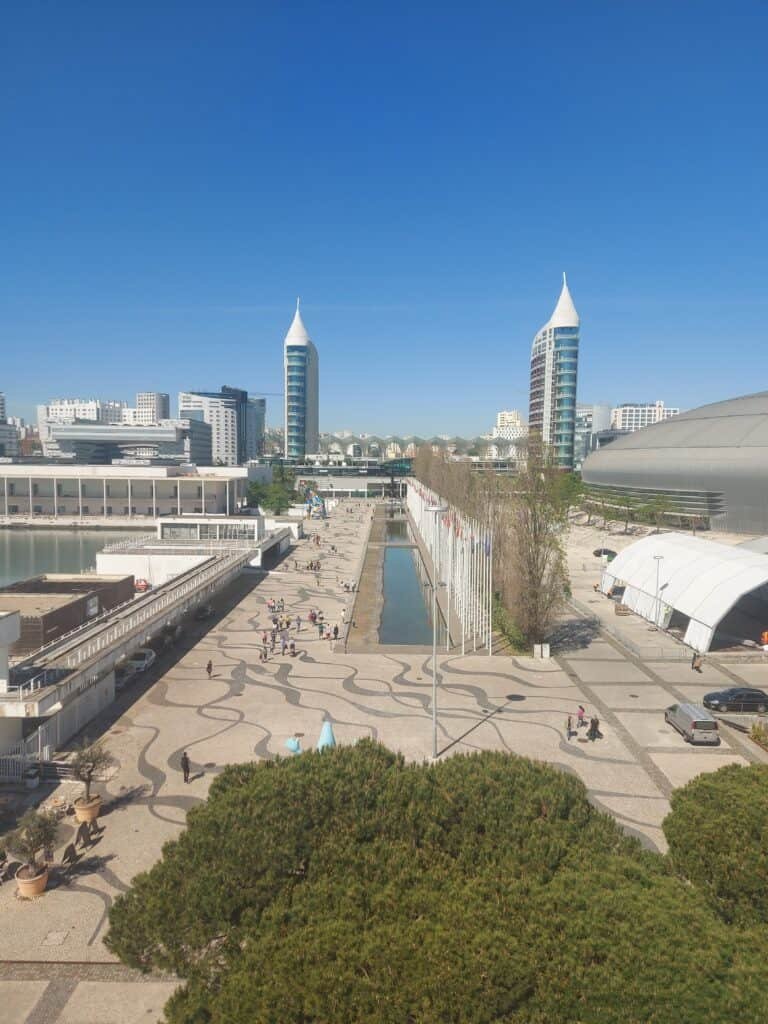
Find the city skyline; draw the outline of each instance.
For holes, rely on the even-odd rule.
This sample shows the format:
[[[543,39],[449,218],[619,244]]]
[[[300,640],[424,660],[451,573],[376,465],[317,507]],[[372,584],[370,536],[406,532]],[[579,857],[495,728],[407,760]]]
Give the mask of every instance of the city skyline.
[[[282,342],[287,314],[298,292],[315,337],[323,339],[323,430],[345,423],[366,430],[473,433],[486,429],[489,410],[525,406],[529,346],[560,270],[567,267],[584,323],[578,400],[592,402],[663,394],[683,408],[751,390],[751,363],[766,338],[765,260],[757,229],[768,212],[762,180],[768,141],[759,131],[766,77],[761,44],[768,31],[768,8],[747,4],[734,19],[704,0],[693,18],[685,7],[663,8],[663,31],[647,6],[550,3],[537,10],[491,5],[433,12],[397,3],[331,19],[325,10],[191,10],[171,2],[160,11],[136,11],[128,22],[112,9],[95,22],[86,10],[46,9],[42,35],[35,4],[8,12],[3,80],[14,101],[3,112],[8,155],[2,166],[5,255],[0,287],[3,382],[13,414],[26,417],[48,394],[111,394],[118,365],[126,393],[149,387],[172,395],[230,378],[254,394],[282,391]],[[551,74],[541,75],[538,41],[545,38]],[[270,400],[269,422],[281,418]]]

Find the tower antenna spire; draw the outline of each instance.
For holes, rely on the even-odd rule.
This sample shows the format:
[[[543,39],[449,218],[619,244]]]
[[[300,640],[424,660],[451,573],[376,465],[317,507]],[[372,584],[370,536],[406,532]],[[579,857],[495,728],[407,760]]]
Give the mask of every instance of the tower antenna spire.
[[[300,298],[301,297],[297,296],[296,309],[297,314],[300,310]]]

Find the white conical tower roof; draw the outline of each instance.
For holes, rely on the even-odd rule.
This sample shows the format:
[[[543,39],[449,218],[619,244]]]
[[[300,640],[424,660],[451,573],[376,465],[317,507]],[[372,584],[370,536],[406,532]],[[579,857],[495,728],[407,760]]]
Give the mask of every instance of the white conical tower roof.
[[[296,344],[304,344],[309,343],[311,339],[303,322],[300,312],[300,300],[297,299],[296,311],[290,327],[285,339],[285,343]]]
[[[579,317],[574,305],[567,283],[566,274],[563,272],[563,284],[561,293],[554,311],[545,328],[571,327],[578,327],[580,322]]]

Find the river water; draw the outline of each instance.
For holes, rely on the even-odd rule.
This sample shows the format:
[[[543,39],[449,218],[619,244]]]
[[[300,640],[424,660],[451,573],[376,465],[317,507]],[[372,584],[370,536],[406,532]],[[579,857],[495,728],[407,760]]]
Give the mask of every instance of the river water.
[[[0,587],[24,578],[47,573],[78,573],[95,566],[97,553],[106,545],[115,541],[129,539],[131,531],[97,530],[44,530],[0,529]]]

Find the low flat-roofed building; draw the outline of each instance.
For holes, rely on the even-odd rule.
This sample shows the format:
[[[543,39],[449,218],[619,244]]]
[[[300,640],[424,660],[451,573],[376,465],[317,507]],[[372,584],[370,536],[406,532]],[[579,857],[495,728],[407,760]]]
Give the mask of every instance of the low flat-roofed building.
[[[0,462],[0,516],[9,520],[50,519],[87,520],[104,519],[154,519],[164,516],[192,514],[213,515],[234,515],[246,502],[249,483],[256,478],[271,480],[271,468],[263,466],[234,467],[117,465],[107,466]]]
[[[113,608],[129,601],[134,597],[134,579],[132,575],[97,576],[93,574],[74,575],[50,574],[16,582],[0,589],[0,613],[19,612],[21,624],[21,635],[11,646],[11,656],[18,656],[34,651]]]

